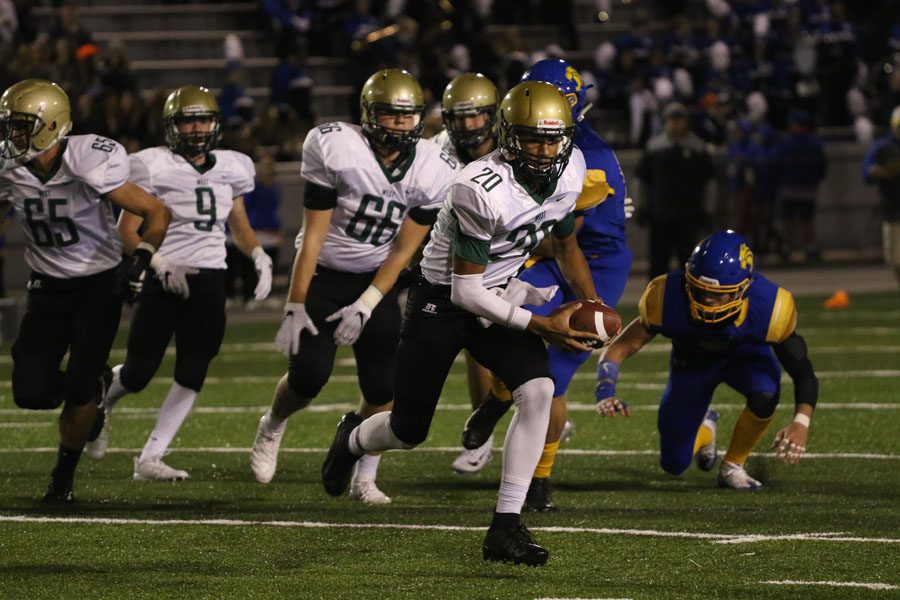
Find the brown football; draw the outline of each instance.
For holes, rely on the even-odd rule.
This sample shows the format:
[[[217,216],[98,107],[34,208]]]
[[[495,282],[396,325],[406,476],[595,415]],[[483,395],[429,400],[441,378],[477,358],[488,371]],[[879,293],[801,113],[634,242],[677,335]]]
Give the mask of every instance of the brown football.
[[[564,304],[558,308],[557,312],[580,302],[581,306],[570,315],[569,325],[575,330],[596,333],[601,336],[601,340],[595,343],[595,347],[600,347],[606,344],[620,332],[622,325],[620,316],[615,309],[598,300],[582,300]]]

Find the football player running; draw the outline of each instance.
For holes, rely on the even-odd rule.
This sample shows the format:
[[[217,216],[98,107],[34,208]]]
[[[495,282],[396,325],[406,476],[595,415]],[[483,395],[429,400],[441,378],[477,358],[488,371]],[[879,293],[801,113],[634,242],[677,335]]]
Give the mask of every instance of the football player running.
[[[413,75],[401,69],[384,69],[373,74],[364,85],[360,97],[361,125],[338,122],[317,126],[305,138],[301,173],[305,180],[303,227],[296,239],[297,252],[282,324],[276,338],[276,347],[289,357],[289,371],[277,384],[271,408],[261,419],[251,453],[251,467],[257,480],[267,484],[275,475],[278,450],[288,416],[310,404],[332,374],[337,345],[353,347],[362,397],[358,408],[363,418],[389,409],[394,396],[394,376],[400,325],[400,310],[394,285],[401,270],[406,268],[428,233],[455,174],[456,161],[434,143],[420,139],[425,106],[422,88]],[[380,455],[372,453],[359,462],[350,491],[351,498],[376,505],[391,501],[375,484]]]
[[[51,410],[63,405],[59,418],[60,445],[44,502],[72,502],[74,473],[86,441],[97,436],[103,423],[103,412],[98,408],[107,384],[101,378],[119,323],[121,312],[121,292],[140,293],[153,252],[162,244],[170,217],[168,209],[155,198],[129,181],[129,168],[126,151],[114,141],[93,134],[66,136],[72,127],[69,98],[56,83],[30,78],[7,88],[0,100],[0,204],[11,203],[24,216],[25,260],[31,270],[26,308],[12,351],[13,364],[12,381],[13,401],[28,410]],[[130,257],[122,262],[122,241],[116,228],[112,203],[143,218],[147,224]],[[68,351],[66,371],[59,368]]]
[[[606,304],[615,307],[623,293],[632,261],[632,254],[627,245],[625,222],[630,209],[624,177],[615,154],[609,144],[598,135],[584,117],[590,106],[586,100],[586,87],[579,73],[562,59],[547,59],[535,63],[522,77],[522,81],[543,81],[553,84],[563,92],[571,105],[575,126],[574,144],[585,157],[586,173],[583,190],[576,204],[576,228],[578,244],[588,262],[596,290]],[[554,399],[544,448],[528,492],[526,507],[539,511],[555,510],[556,506],[550,491],[549,479],[564,429],[572,426],[567,420],[566,391],[575,372],[591,356],[588,352],[573,353],[551,346],[549,351],[550,372],[554,380]],[[539,288],[556,285],[560,288],[551,301],[541,306],[525,306],[529,310],[545,316],[561,304],[577,299],[556,262],[552,260],[550,248],[546,241],[533,251],[536,256],[518,278]],[[482,448],[491,441],[492,432],[497,422],[509,407],[512,399],[508,391],[501,385],[494,385],[492,390],[467,422],[462,441],[466,448]]]
[[[266,298],[272,285],[272,261],[258,243],[243,205],[243,195],[253,189],[255,169],[250,157],[234,151],[215,149],[220,138],[219,108],[214,95],[204,87],[186,86],[173,91],[165,102],[162,115],[167,145],[145,149],[130,156],[132,182],[161,198],[174,214],[165,241],[151,259],[154,274],[133,310],[124,363],[113,367],[113,380],[105,403],[108,414],[123,396],[142,391],[156,373],[174,334],[176,351],[174,380],[163,402],[152,431],[140,455],[134,460],[134,481],[169,481],[187,479],[188,471],[172,468],[161,460],[201,391],[211,360],[218,354],[225,328],[225,275],[226,271],[225,226],[227,221],[236,246],[253,260],[260,279],[255,291],[257,301]],[[119,227],[126,248],[136,243],[141,218],[126,213],[120,218]],[[103,458],[108,442],[108,429],[87,449],[91,458]]]
[[[715,442],[717,414],[709,408],[714,390],[723,382],[746,397],[747,403],[735,426],[730,443],[718,473],[718,486],[742,490],[760,490],[763,484],[749,475],[743,466],[771,423],[780,395],[781,366],[791,375],[795,389],[794,420],[777,432],[772,446],[787,464],[796,464],[806,451],[810,422],[818,396],[818,384],[804,339],[796,332],[797,313],[791,293],[754,271],[753,254],[743,237],[730,230],[719,231],[700,242],[683,268],[651,280],[639,302],[640,315],[604,350],[598,365],[596,396],[600,415],[629,414],[615,392],[620,364],[660,333],[672,340],[669,377],[659,408],[660,464],[666,472],[678,475],[687,469],[695,455],[699,469],[712,470],[717,458]]]
[[[368,417],[351,412],[342,417],[322,469],[323,486],[330,495],[340,495],[348,485],[353,465],[365,452],[412,448],[425,441],[443,385],[457,354],[465,348],[512,390],[517,410],[506,436],[499,496],[494,517],[483,544],[483,558],[535,565],[544,564],[549,556],[520,521],[520,513],[547,427],[553,387],[547,363],[547,350],[541,338],[576,351],[584,351],[597,336],[571,330],[567,319],[576,306],[548,317],[532,314],[494,292],[505,286],[544,237],[552,236],[555,255],[580,299],[596,297],[589,269],[574,236],[574,207],[584,179],[584,161],[580,151],[572,148],[573,122],[569,103],[553,85],[528,81],[513,88],[502,100],[498,119],[499,149],[465,167],[455,179],[423,254],[420,273],[410,290],[398,352],[393,410]]]

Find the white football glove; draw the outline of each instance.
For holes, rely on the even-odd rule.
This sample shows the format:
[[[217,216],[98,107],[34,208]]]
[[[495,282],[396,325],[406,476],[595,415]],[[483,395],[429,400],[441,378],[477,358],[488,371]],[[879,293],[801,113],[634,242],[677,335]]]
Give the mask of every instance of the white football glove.
[[[626,197],[624,200],[624,210],[626,219],[632,218],[634,216],[635,208],[633,200],[631,197]]]
[[[554,296],[559,288],[559,286],[551,286],[543,288],[538,288],[526,282],[516,278],[511,278],[508,283],[505,289],[495,287],[492,291],[504,300],[515,306],[531,305],[536,306],[542,306],[551,300]],[[478,317],[479,323],[486,328],[493,324],[493,322],[483,317]]]
[[[273,263],[271,257],[265,252],[261,246],[256,246],[253,250],[251,255],[254,262],[255,268],[258,278],[258,282],[254,291],[254,296],[256,301],[264,300],[269,294],[272,288],[273,276]]]
[[[183,266],[172,262],[161,253],[157,252],[152,256],[150,264],[156,272],[157,277],[166,291],[181,296],[185,299],[189,299],[189,288],[186,276],[196,274],[200,271],[196,268]]]
[[[325,319],[329,322],[341,319],[341,323],[337,327],[334,333],[334,341],[340,345],[351,345],[355,344],[369,319],[374,309],[384,296],[376,287],[370,285],[353,304],[342,308]]]
[[[318,330],[307,313],[304,304],[289,302],[285,304],[283,320],[275,340],[276,349],[286,356],[296,355],[299,351],[300,337],[303,330],[309,331],[311,335],[318,335]]]

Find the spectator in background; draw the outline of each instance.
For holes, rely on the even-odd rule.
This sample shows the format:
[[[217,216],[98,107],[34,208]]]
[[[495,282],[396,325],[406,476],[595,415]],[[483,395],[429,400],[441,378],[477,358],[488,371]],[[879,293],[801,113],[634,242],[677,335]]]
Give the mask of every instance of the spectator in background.
[[[19,25],[16,8],[11,0],[0,0],[0,49],[13,43],[17,36],[19,28]]]
[[[691,130],[688,110],[680,102],[667,105],[663,113],[665,128],[663,132],[650,139],[636,169],[636,176],[641,182],[642,202],[636,216],[639,224],[647,226],[649,237],[649,279],[669,271],[670,259],[674,256],[680,265],[685,263],[697,241],[709,230],[709,217],[705,204],[706,184],[715,174],[713,163],[704,143]]]
[[[726,158],[727,181],[735,218],[736,230],[748,240],[753,248],[759,247],[760,238],[760,219],[761,207],[756,185],[758,164],[762,156],[763,151],[753,138],[753,127],[749,121],[741,119],[730,124],[731,143],[728,147]]]
[[[298,117],[312,121],[314,117],[311,94],[313,83],[309,70],[306,66],[306,51],[298,46],[290,46],[282,55],[272,74],[271,85],[271,103],[281,111],[293,109]]]
[[[773,148],[772,162],[777,189],[776,195],[780,208],[783,230],[784,243],[779,251],[783,261],[790,261],[792,250],[801,243],[808,261],[818,260],[821,256],[817,241],[814,219],[818,189],[827,172],[827,162],[822,141],[813,131],[812,117],[808,111],[798,109],[791,112],[789,119],[789,132]]]
[[[279,251],[282,243],[281,224],[278,209],[280,203],[281,191],[275,179],[275,163],[271,154],[263,153],[256,164],[256,178],[254,190],[244,195],[244,203],[251,227],[256,233],[258,242],[271,259],[274,265],[273,269],[277,270]],[[248,311],[258,306],[253,297],[258,278],[253,260],[243,255],[229,239],[227,250],[227,261],[226,294],[230,301],[235,295],[236,280],[239,279],[241,284],[241,298]]]
[[[866,183],[877,185],[880,197],[880,204],[883,220],[882,232],[885,260],[894,270],[898,285],[900,285],[900,104],[892,112],[890,133],[874,143],[868,151],[863,162],[863,178]]]

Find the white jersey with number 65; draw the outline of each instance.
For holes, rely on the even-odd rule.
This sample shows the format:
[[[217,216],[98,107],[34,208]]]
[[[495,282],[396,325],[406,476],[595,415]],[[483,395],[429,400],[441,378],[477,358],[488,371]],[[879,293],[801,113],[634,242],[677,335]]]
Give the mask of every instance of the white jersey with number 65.
[[[121,262],[122,246],[111,204],[101,199],[102,195],[123,185],[129,178],[129,168],[126,151],[117,142],[94,135],[76,135],[60,139],[60,153],[48,174],[41,174],[29,165],[22,165],[15,161],[0,159],[0,202],[11,202],[19,213],[26,238],[25,261],[33,271],[51,277],[67,279],[92,275],[115,267]]]
[[[177,264],[199,268],[226,269],[225,225],[233,206],[233,199],[254,189],[255,168],[251,159],[243,153],[227,150],[216,150],[210,153],[205,164],[200,168],[166,147],[153,147],[130,155],[132,181],[163,201],[171,209],[172,217],[164,242],[158,251]]]
[[[437,212],[456,173],[457,162],[431,141],[420,139],[411,151],[392,172],[388,172],[377,158],[359,126],[342,122],[319,125],[310,131],[304,142],[301,174],[306,181],[336,191],[337,197],[326,238],[318,259],[319,264],[339,271],[359,273],[377,270],[386,259],[403,220],[412,211]],[[295,241],[298,249],[304,237],[302,228]]]

